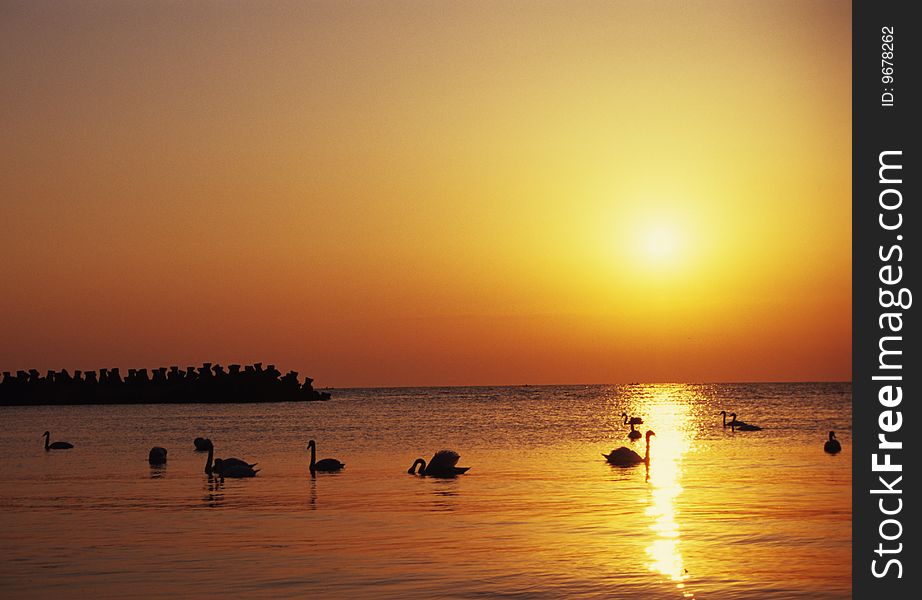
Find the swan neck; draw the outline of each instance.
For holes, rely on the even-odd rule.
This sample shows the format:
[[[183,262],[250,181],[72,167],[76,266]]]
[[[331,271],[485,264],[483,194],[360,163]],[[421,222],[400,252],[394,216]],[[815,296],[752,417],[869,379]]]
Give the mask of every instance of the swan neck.
[[[417,471],[419,475],[425,475],[427,470],[427,464],[425,460],[420,458],[414,463],[414,467],[417,463],[418,464],[420,465],[418,471]]]
[[[315,444],[311,443],[310,446],[311,455],[310,464],[310,468],[311,470],[315,470],[316,458],[316,449]]]
[[[214,451],[213,446],[209,446],[208,451],[207,461],[204,470],[205,474],[211,475],[213,471],[212,465],[213,463],[213,455]]]

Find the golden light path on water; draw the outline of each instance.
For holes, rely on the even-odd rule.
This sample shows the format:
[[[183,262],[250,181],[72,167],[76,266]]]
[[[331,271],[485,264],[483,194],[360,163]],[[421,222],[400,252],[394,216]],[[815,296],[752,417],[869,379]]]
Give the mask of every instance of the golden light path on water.
[[[652,399],[645,407],[647,411],[647,423],[654,427],[655,435],[651,441],[649,472],[650,504],[644,513],[651,518],[650,528],[654,535],[653,540],[645,550],[650,559],[649,568],[674,581],[685,598],[694,598],[694,594],[686,589],[684,581],[688,578],[681,553],[680,526],[675,506],[676,499],[682,492],[681,480],[683,455],[690,449],[693,433],[691,427],[691,403],[686,400],[692,392],[683,386],[664,389],[658,386],[652,389]]]

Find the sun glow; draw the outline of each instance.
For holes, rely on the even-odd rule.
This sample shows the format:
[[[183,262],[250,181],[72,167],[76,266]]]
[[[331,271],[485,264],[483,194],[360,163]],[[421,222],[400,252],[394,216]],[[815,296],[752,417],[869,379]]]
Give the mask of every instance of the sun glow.
[[[708,259],[713,252],[713,243],[720,237],[714,232],[715,228],[722,230],[717,220],[682,206],[678,201],[668,202],[654,199],[661,195],[657,193],[653,198],[644,200],[638,208],[626,210],[616,208],[606,220],[609,228],[607,236],[613,264],[628,281],[635,283],[649,280],[661,283],[675,282],[686,276],[700,276],[708,271]],[[677,198],[686,198],[680,192],[666,189],[663,194]],[[687,198],[698,197],[687,192]],[[690,204],[698,200],[687,200]],[[649,198],[644,194],[639,198]]]
[[[666,260],[672,258],[676,255],[678,248],[678,240],[676,232],[670,227],[665,225],[660,225],[651,228],[646,232],[643,241],[643,248],[649,258],[657,262]]]
[[[319,385],[353,386],[642,381],[846,380],[851,373],[850,26],[848,3],[797,3],[757,20],[747,2],[703,2],[690,11],[630,2],[584,2],[578,11],[553,2],[509,10],[510,3],[312,3],[287,0],[256,11],[246,2],[223,8],[220,22],[185,17],[182,3],[150,3],[151,19],[112,18],[106,4],[27,3],[0,18],[0,37],[12,60],[0,60],[0,80],[16,82],[14,94],[0,94],[5,127],[0,192],[15,217],[0,219],[0,249],[13,290],[0,295],[0,313],[6,316],[0,362],[16,368],[145,364],[167,361],[274,362],[318,376]],[[46,52],[29,51],[44,35],[60,40]],[[80,206],[66,220],[48,218],[63,206]],[[613,33],[605,23],[638,23]],[[78,17],[98,27],[69,26]],[[643,47],[645,60],[627,60]]]

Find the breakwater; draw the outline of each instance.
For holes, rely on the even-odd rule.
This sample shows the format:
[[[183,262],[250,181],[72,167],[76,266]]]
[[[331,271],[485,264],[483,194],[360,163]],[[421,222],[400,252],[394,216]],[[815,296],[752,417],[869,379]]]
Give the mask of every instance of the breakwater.
[[[220,364],[205,363],[199,367],[170,367],[131,369],[123,376],[119,368],[108,368],[86,371],[49,370],[44,376],[35,369],[13,373],[4,370],[0,386],[0,405],[138,404],[153,403],[236,403],[328,400],[331,394],[314,390],[310,376],[300,380],[298,372],[290,371],[284,375],[271,364],[264,368],[262,363],[247,365],[231,364],[226,369]]]

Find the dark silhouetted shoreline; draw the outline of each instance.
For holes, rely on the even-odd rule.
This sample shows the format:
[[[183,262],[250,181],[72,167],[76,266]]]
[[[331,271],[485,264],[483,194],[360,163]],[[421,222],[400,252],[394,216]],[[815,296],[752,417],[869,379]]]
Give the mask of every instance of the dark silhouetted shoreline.
[[[75,371],[72,376],[66,369],[59,371],[49,370],[44,377],[36,370],[10,372],[5,370],[0,385],[0,406],[107,404],[188,403],[249,403],[328,400],[331,394],[314,390],[311,378],[307,377],[300,383],[297,372],[291,370],[283,376],[272,364],[264,369],[261,362],[243,367],[238,364],[229,365],[227,370],[219,364],[205,363],[200,367],[187,367],[184,371],[176,366],[153,369],[129,369],[124,378],[117,367],[95,371]]]

